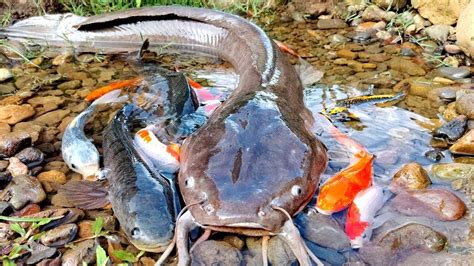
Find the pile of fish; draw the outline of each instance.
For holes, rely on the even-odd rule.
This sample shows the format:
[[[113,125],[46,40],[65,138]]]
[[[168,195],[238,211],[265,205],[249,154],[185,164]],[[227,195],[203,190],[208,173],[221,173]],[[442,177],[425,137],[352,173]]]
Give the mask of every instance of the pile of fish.
[[[214,231],[262,237],[262,264],[268,264],[266,253],[270,236],[278,235],[287,243],[301,265],[322,264],[292,221],[313,200],[328,162],[327,148],[313,133],[314,124],[322,126],[353,155],[349,165],[321,185],[314,208],[321,214],[330,215],[346,210],[345,231],[353,248],[359,248],[370,241],[376,214],[391,194],[382,186],[372,181],[374,156],[364,147],[341,132],[322,115],[315,118],[305,106],[303,99],[303,84],[315,82],[322,75],[313,70],[292,50],[271,40],[259,27],[239,17],[213,10],[178,7],[161,7],[129,10],[87,18],[70,15],[50,15],[27,19],[0,31],[1,35],[17,41],[32,39],[37,43],[77,52],[97,52],[116,53],[138,51],[141,56],[144,41],[165,50],[211,54],[231,63],[240,78],[237,86],[224,102],[222,95],[214,95],[181,73],[164,69],[124,82],[111,84],[92,93],[86,98],[92,104],[69,124],[62,139],[62,155],[69,168],[83,176],[85,180],[66,183],[59,191],[81,209],[98,209],[110,203],[123,231],[131,243],[140,250],[163,253],[157,264],[163,263],[176,245],[179,265],[190,264],[188,244],[190,231],[199,227],[206,231],[197,242],[205,240]],[[100,163],[100,153],[83,132],[87,121],[98,106],[112,103],[124,103],[103,132],[103,168]],[[135,98],[123,95],[121,89],[126,86],[140,87],[145,96],[161,95],[168,108],[159,109],[156,98],[144,108]],[[299,58],[300,70],[296,71],[283,51]],[[403,94],[371,98],[375,100],[399,100]],[[346,100],[343,105],[356,104],[360,99]],[[205,109],[203,113],[196,113],[197,108]]]

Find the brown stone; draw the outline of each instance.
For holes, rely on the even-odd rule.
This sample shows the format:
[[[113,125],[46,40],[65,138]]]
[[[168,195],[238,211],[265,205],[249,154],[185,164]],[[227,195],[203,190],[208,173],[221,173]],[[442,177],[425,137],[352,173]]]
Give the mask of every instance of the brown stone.
[[[427,188],[431,183],[427,172],[422,166],[417,163],[413,162],[405,165],[394,175],[393,180],[389,187],[390,190],[395,193],[401,189],[410,189],[417,190]]]
[[[34,109],[31,105],[27,104],[22,104],[24,105],[8,105],[0,106],[0,122],[9,123],[7,124],[13,125],[26,119],[33,116],[35,114],[35,110]]]
[[[357,58],[357,54],[353,52],[348,49],[341,49],[336,52],[336,55],[341,58],[344,58],[352,60],[356,58]]]
[[[474,155],[474,129],[471,129],[462,137],[448,149],[453,153],[458,154],[470,155]]]

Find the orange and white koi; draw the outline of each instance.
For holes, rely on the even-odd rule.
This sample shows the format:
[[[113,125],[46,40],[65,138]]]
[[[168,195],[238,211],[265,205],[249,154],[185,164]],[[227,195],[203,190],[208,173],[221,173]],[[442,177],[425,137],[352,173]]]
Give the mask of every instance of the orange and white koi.
[[[165,173],[174,173],[179,170],[180,152],[180,148],[179,144],[171,143],[167,145],[161,142],[151,130],[146,128],[140,130],[135,134],[134,141],[135,145],[137,145],[138,149],[144,153],[158,170]]]
[[[328,126],[336,140],[350,150],[354,155],[349,166],[339,172],[322,185],[317,199],[316,208],[320,213],[328,215],[342,210],[346,208],[351,204],[358,193],[371,185],[373,172],[372,169],[373,161],[374,157],[360,144],[341,132],[323,117],[321,116]]]
[[[374,223],[374,218],[378,210],[380,210],[384,203],[383,187],[374,185],[358,193],[352,203],[347,214],[345,229],[347,235],[353,248],[361,248],[365,242],[370,241]]]
[[[88,94],[85,98],[85,100],[90,102],[102,96],[111,91],[124,88],[125,87],[135,87],[137,86],[144,80],[143,77],[137,77],[132,79],[114,82],[107,85],[103,87],[97,89]]]

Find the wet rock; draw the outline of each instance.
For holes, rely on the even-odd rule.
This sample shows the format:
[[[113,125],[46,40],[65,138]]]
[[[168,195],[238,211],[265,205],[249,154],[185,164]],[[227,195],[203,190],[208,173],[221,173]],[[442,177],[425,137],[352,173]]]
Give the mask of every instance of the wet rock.
[[[401,213],[411,216],[423,216],[444,221],[451,221],[459,219],[464,215],[466,208],[464,202],[451,192],[441,189],[425,189],[427,190],[405,192],[399,193],[395,198],[391,200],[391,204]]]
[[[407,0],[374,0],[373,3],[380,7],[384,9],[389,9],[398,10],[403,8],[407,4]]]
[[[4,171],[0,172],[0,190],[2,190],[8,185],[11,180],[12,176],[8,171]]]
[[[57,88],[63,91],[72,90],[78,89],[81,85],[81,81],[79,80],[72,80],[63,83],[57,86]]]
[[[437,69],[437,71],[440,75],[449,79],[455,80],[464,78],[469,76],[470,74],[470,69],[467,67],[441,67]]]
[[[240,250],[244,247],[245,243],[241,238],[235,235],[227,235],[223,237],[222,241],[224,241],[235,247]]]
[[[426,28],[425,31],[428,35],[431,38],[438,41],[443,43],[446,42],[447,39],[450,31],[450,26],[448,25],[438,24]]]
[[[415,76],[422,76],[426,74],[426,72],[422,67],[410,60],[396,57],[387,62],[390,68],[410,75]]]
[[[430,0],[412,0],[411,2],[413,7],[417,9],[420,14],[434,24],[443,24],[450,25],[455,24],[462,10],[464,10],[468,4],[468,2],[464,0],[438,0],[435,4]]]
[[[391,33],[387,31],[381,30],[376,33],[376,37],[381,40],[385,41],[390,39],[392,38],[392,34]]]
[[[2,122],[0,122],[0,135],[6,134],[10,132],[11,132],[11,128],[9,124]]]
[[[29,265],[35,265],[39,262],[45,259],[47,259],[55,255],[57,251],[57,249],[45,246],[34,241],[30,242],[30,247],[32,250],[31,254],[28,258],[26,262]]]
[[[44,235],[41,236],[40,241],[42,244],[51,247],[59,247],[64,245],[70,242],[75,238],[78,231],[78,227],[76,224],[70,223],[68,224],[64,224],[57,227],[53,229],[46,231]]]
[[[39,182],[36,178],[31,176],[25,175],[20,176],[14,176],[7,187],[0,193],[0,200],[9,202],[15,209],[20,209],[28,203],[40,203],[47,197]]]
[[[11,157],[9,160],[9,164],[7,168],[7,170],[13,177],[18,176],[27,175],[28,173],[28,167],[24,164],[17,158],[15,157]]]
[[[364,32],[370,34],[371,36],[375,34],[377,32],[384,29],[386,25],[387,24],[383,21],[380,21],[376,23],[374,22],[366,22],[362,23],[356,27],[356,31],[359,32]]]
[[[357,57],[357,54],[347,49],[341,49],[336,52],[336,55],[339,57],[353,60],[354,59]]]
[[[347,26],[347,25],[343,20],[339,19],[322,19],[317,21],[317,28],[320,29],[335,29],[346,28]]]
[[[89,239],[91,240],[86,240],[78,243],[74,245],[74,248],[67,249],[62,257],[62,266],[75,266],[80,265],[84,262],[88,264],[94,263],[95,261],[96,250],[98,243],[95,239]]]
[[[17,132],[13,132],[2,135],[0,135],[0,158],[3,157],[10,157],[12,156],[21,150],[31,145],[31,138],[29,134],[23,131],[19,131]]]
[[[10,228],[10,224],[6,223],[0,223],[0,244],[2,244],[2,247],[7,245],[9,244],[9,240],[12,239],[15,234],[15,232]]]
[[[458,54],[462,52],[461,48],[457,45],[453,44],[445,44],[444,47],[444,49],[447,53],[452,54]]]
[[[334,34],[329,37],[330,42],[334,44],[341,44],[346,43],[350,40],[344,36],[340,34]]]
[[[63,118],[67,116],[71,111],[69,110],[55,110],[42,115],[36,118],[35,121],[37,121],[45,124],[48,126],[54,126],[59,124]]]
[[[456,111],[460,114],[466,115],[468,119],[473,120],[474,118],[474,90],[458,90],[456,94]]]
[[[449,143],[452,143],[462,137],[466,129],[467,125],[467,117],[463,115],[461,115],[446,123],[442,125],[433,132],[433,136],[437,138],[446,139],[447,139]]]
[[[259,238],[255,237],[247,237],[245,241],[249,254],[250,255],[245,256],[245,260],[247,265],[260,265],[262,261],[262,239],[260,236]]]
[[[457,87],[441,87],[439,88],[435,88],[431,90],[428,94],[428,99],[429,99],[436,102],[437,101],[442,100],[450,102],[454,101],[456,98],[456,92],[461,88]]]
[[[457,43],[462,50],[469,56],[474,57],[474,28],[471,26],[474,25],[474,2],[470,1],[466,8],[462,11],[457,22],[456,35]]]
[[[470,155],[474,155],[474,129],[471,129],[462,137],[454,144],[448,149],[453,153],[458,154]]]
[[[26,119],[32,117],[35,113],[35,111],[31,105],[27,104],[22,104],[24,105],[6,105],[0,106],[0,122],[9,123],[7,124],[13,125]]]
[[[306,241],[306,244],[311,251],[321,260],[324,262],[322,263],[326,262],[330,265],[343,265],[347,261],[346,260],[343,255],[334,250],[329,248],[321,247],[309,241]]]
[[[361,16],[364,21],[379,21],[384,19],[388,16],[387,12],[383,10],[379,7],[376,5],[370,5],[363,11]]]
[[[52,259],[45,259],[35,265],[39,266],[61,266],[61,256],[59,256]]]
[[[295,222],[302,236],[306,239],[319,245],[324,247],[328,247],[336,250],[340,250],[351,246],[348,238],[341,226],[330,216],[323,215],[317,212],[313,209],[307,209],[295,218]]]
[[[443,153],[439,150],[435,149],[431,150],[430,150],[426,152],[425,152],[424,156],[428,159],[434,162],[437,162],[444,158],[444,157]]]
[[[69,223],[73,223],[81,219],[84,217],[84,213],[82,210],[74,208],[56,208],[52,209],[49,209],[33,214],[26,216],[32,218],[43,218],[62,217],[61,219],[57,219],[52,221],[46,225],[41,228],[44,231],[55,228],[63,224]]]
[[[13,75],[9,69],[5,68],[0,68],[0,82],[2,82],[12,77],[13,77]]]
[[[430,252],[438,252],[444,249],[447,239],[444,235],[436,231],[429,227],[420,224],[412,223],[391,231],[387,233],[377,241],[379,246],[388,247],[391,251],[400,252],[405,252],[413,249]]]
[[[95,222],[96,221],[88,220],[83,220],[78,223],[79,231],[79,238],[85,238],[92,237],[94,234],[93,229],[92,229]]]
[[[268,253],[268,261],[273,265],[291,265],[291,264],[296,262],[296,258],[290,248],[280,237],[276,236],[277,237],[273,237],[269,240]]]
[[[243,261],[242,255],[238,249],[227,243],[222,241],[209,240],[201,243],[194,247],[193,251],[191,253],[192,261],[192,265],[240,265]]]
[[[64,54],[62,54],[55,57],[52,61],[52,65],[57,66],[62,65],[68,62],[72,57],[72,55],[68,53]]]
[[[19,132],[23,131],[28,133],[30,135],[32,143],[36,143],[38,141],[40,133],[42,132],[44,128],[43,124],[39,122],[29,121],[27,122],[21,122],[15,125],[13,129],[13,132]]]
[[[26,164],[29,168],[32,168],[39,165],[43,163],[45,157],[44,153],[39,150],[39,149],[32,147],[27,147],[15,155],[15,157],[19,159],[22,163]]]
[[[393,180],[389,187],[392,192],[396,192],[400,190],[400,188],[403,189],[420,190],[428,187],[431,183],[427,172],[422,166],[415,162],[413,162],[403,166],[398,172],[394,175]]]
[[[441,163],[432,165],[431,172],[434,177],[438,179],[452,181],[450,180],[463,179],[468,179],[474,177],[474,165],[470,164],[462,163]]]
[[[448,56],[444,58],[442,62],[446,65],[457,68],[461,63],[458,57],[452,56]]]
[[[65,162],[59,161],[50,161],[52,162],[48,162],[44,167],[45,172],[46,171],[55,170],[59,171],[65,174],[66,174],[69,172],[69,168]]]
[[[296,11],[313,16],[318,16],[324,13],[329,12],[330,12],[332,7],[332,3],[329,1],[314,1],[299,0],[295,0],[290,2],[295,6],[296,10]]]
[[[65,184],[67,180],[65,175],[64,173],[57,170],[52,170],[44,172],[43,172],[38,175],[38,179],[41,183],[46,192],[52,192],[57,191],[57,190],[60,186],[61,185]]]
[[[27,102],[34,107],[43,106],[48,104],[52,104],[58,106],[64,103],[65,102],[65,98],[56,96],[44,96],[42,97],[35,97],[28,100]]]
[[[7,168],[9,164],[9,161],[7,160],[0,160],[0,172],[5,171]]]

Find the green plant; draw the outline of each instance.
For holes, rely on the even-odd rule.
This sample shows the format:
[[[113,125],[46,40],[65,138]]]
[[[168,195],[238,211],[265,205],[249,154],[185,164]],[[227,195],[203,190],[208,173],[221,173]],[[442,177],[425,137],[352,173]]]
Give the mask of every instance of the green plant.
[[[116,250],[114,251],[113,252],[113,256],[123,261],[130,263],[134,263],[138,262],[141,256],[145,253],[144,251],[140,251],[137,255],[135,255],[130,252],[123,250]]]
[[[4,27],[10,24],[10,23],[12,19],[12,12],[10,8],[6,8],[4,11],[4,14],[2,15],[1,22],[2,26]]]
[[[96,249],[96,265],[101,266],[106,266],[108,261],[109,261],[109,258],[106,253],[104,249],[99,245],[98,245]]]

